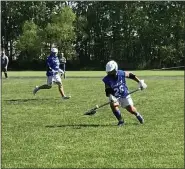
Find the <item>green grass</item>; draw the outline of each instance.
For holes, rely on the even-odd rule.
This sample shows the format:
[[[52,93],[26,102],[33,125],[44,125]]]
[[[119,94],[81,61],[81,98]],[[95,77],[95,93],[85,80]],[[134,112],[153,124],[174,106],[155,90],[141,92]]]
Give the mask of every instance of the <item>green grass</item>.
[[[64,87],[66,94],[71,94],[72,98],[69,100],[61,100],[56,86],[49,90],[43,90],[38,92],[36,96],[32,96],[32,91],[35,85],[45,84],[45,72],[9,72],[10,79],[2,81],[2,168],[184,168],[184,71],[133,71],[140,77],[144,78],[148,86],[146,90],[134,93],[132,96],[136,107],[145,119],[145,124],[140,125],[134,116],[122,109],[121,110],[126,122],[125,127],[116,127],[117,122],[109,107],[104,107],[98,111],[96,115],[89,117],[82,114],[92,108],[97,104],[101,104],[107,101],[104,92],[104,86],[101,79],[105,74],[104,72],[67,72],[67,79],[63,80]],[[137,84],[131,80],[127,80],[130,91],[137,88]],[[79,77],[88,77],[90,78],[76,78]]]

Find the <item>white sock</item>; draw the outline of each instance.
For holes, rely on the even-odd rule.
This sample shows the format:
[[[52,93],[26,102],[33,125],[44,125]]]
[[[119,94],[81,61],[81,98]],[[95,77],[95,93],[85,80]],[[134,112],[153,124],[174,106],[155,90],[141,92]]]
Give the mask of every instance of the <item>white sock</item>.
[[[141,114],[138,112],[136,112],[136,116],[139,116]]]

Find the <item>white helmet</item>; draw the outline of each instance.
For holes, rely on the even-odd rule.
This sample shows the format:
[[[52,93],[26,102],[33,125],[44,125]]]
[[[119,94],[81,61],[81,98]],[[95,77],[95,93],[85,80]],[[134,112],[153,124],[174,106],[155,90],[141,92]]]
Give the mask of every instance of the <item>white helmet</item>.
[[[56,53],[58,53],[58,49],[56,48],[51,48],[51,52]]]
[[[116,62],[112,60],[113,61],[109,61],[106,65],[106,71],[107,73],[113,71],[115,68],[116,72],[118,69],[118,64]]]

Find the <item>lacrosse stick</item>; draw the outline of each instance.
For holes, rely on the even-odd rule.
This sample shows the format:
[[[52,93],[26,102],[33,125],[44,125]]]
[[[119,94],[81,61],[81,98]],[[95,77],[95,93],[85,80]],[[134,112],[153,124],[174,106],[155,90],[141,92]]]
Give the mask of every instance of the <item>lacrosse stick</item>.
[[[107,102],[99,106],[100,105],[97,105],[92,109],[84,113],[84,115],[94,115],[98,109],[103,107],[111,103],[109,102],[111,101]],[[128,95],[136,92],[142,89],[140,88],[137,89],[132,91],[127,94]],[[118,97],[118,99],[119,99],[119,98]]]

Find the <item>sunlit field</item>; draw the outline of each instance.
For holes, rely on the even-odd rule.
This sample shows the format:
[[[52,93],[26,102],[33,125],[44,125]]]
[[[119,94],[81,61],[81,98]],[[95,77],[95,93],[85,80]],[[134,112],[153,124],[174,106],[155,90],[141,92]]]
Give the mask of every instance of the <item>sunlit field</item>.
[[[49,90],[41,90],[34,96],[32,92],[35,86],[46,83],[45,72],[24,71],[20,72],[9,72],[9,79],[2,78],[2,99],[1,103],[2,131],[1,137],[2,145],[2,168],[184,168],[184,71],[133,71],[139,78],[144,79],[148,89],[131,94],[137,110],[144,116],[145,123],[141,125],[134,116],[130,114],[123,109],[120,109],[126,123],[124,126],[118,128],[116,119],[108,106],[99,109],[94,116],[83,116],[84,113],[95,106],[108,102],[104,90],[104,85],[102,81],[105,72],[92,71],[72,72],[68,71],[63,82],[65,93],[72,96],[70,100],[62,100],[60,96],[56,85]],[[128,79],[127,83],[130,91],[135,90],[138,86],[136,82]]]

